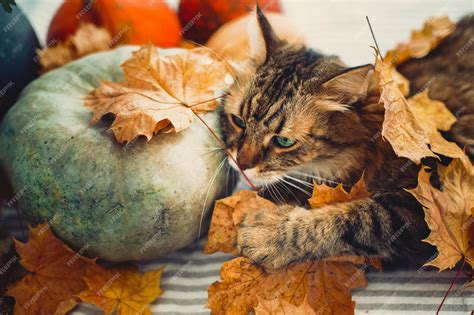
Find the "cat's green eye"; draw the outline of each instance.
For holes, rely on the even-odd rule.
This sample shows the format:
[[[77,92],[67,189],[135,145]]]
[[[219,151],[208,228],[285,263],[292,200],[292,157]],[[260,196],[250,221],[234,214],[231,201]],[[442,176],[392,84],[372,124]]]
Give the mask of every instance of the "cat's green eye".
[[[275,136],[274,139],[277,145],[283,148],[288,148],[292,146],[296,143],[296,140],[281,136]]]
[[[245,128],[246,126],[246,124],[244,120],[238,116],[234,115],[231,115],[232,120],[237,126],[241,128]]]

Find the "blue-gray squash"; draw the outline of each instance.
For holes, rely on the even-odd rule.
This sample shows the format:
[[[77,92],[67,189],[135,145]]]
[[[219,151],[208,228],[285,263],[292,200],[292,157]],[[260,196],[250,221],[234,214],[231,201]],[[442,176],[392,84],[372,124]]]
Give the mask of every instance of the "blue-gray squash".
[[[5,116],[0,129],[0,160],[9,175],[17,195],[12,199],[33,223],[49,220],[56,235],[79,251],[111,261],[151,259],[186,246],[197,238],[202,218],[204,232],[208,223],[211,207],[215,199],[222,197],[226,186],[226,171],[216,172],[224,156],[221,150],[214,150],[219,144],[199,120],[195,120],[189,129],[178,133],[158,134],[148,142],[141,138],[126,145],[118,144],[109,128],[110,122],[104,121],[91,127],[91,111],[83,105],[83,98],[103,80],[123,81],[123,74],[120,66],[138,47],[128,46],[107,52],[90,55],[44,75],[25,88],[18,101]],[[202,115],[212,129],[218,132],[217,114],[213,112]],[[164,51],[170,54],[177,51]]]
[[[5,5],[5,7],[0,6],[0,120],[4,114],[14,103],[23,88],[38,75],[39,69],[35,50],[40,48],[38,39],[27,17],[19,7],[14,5],[11,6]],[[4,11],[5,8],[9,8],[11,12]]]

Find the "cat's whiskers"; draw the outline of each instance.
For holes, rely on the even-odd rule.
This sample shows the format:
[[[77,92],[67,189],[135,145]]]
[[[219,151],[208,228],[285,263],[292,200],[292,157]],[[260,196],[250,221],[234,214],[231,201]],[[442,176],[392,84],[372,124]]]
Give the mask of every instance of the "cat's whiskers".
[[[271,182],[267,180],[263,179],[262,178],[262,182],[264,190],[268,191],[272,199],[276,200],[277,202],[281,202],[283,201],[279,199],[274,190],[274,188]]]
[[[293,173],[297,175],[304,176],[308,177],[309,178],[315,179],[323,183],[325,182],[337,185],[341,184],[342,186],[350,188],[352,186],[343,183],[334,181],[326,178],[324,178],[314,175],[307,173],[296,171],[290,171],[290,173]]]
[[[278,182],[274,184],[278,187],[281,187],[287,192],[292,195],[293,199],[300,204],[301,204],[298,197],[295,195],[293,191],[284,184],[279,182]],[[291,196],[285,193],[290,199],[291,197]]]
[[[338,186],[339,184],[346,188],[351,189],[352,187],[351,185],[345,184],[341,182],[334,181],[329,179],[316,176],[311,174],[295,171],[291,171],[289,172],[295,173],[301,176],[306,176],[309,178],[315,179],[321,182],[317,184],[328,183]],[[383,189],[377,188],[379,189],[374,189],[370,190],[371,192],[388,193],[398,192],[398,190],[394,189]]]
[[[229,194],[229,181],[230,171],[231,169],[228,165],[227,169],[226,178],[226,196],[230,195]]]
[[[295,177],[289,175],[285,175],[284,177],[290,179],[307,187],[312,189],[314,186],[314,185],[307,181],[299,179]]]
[[[219,152],[224,151],[222,148],[214,148],[216,149],[211,149],[207,151],[209,152],[202,153],[201,156],[203,156]]]
[[[215,180],[225,164],[227,157],[224,158],[223,158],[214,174],[209,182],[209,184],[205,186],[207,190],[206,196],[204,201],[201,213],[199,226],[198,231],[197,239],[199,240],[202,229],[202,224],[205,210],[206,210],[207,201],[208,201],[211,189]],[[201,196],[202,198],[202,193]]]
[[[299,186],[288,181],[283,178],[282,178],[279,180],[299,190],[305,194],[309,196],[311,196],[311,194],[307,191],[303,189]]]
[[[278,189],[278,187],[276,187],[275,183],[270,183],[270,188],[271,186],[274,190],[276,195],[277,195],[281,198],[277,198],[277,201],[282,204],[285,204],[285,198],[283,197]]]

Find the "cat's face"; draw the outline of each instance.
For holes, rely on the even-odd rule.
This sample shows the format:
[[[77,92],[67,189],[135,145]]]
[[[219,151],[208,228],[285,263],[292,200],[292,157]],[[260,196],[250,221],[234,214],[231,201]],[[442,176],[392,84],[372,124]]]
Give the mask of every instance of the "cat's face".
[[[260,186],[278,181],[289,175],[301,172],[322,176],[336,178],[352,164],[364,158],[360,156],[365,148],[372,133],[362,124],[359,116],[352,106],[365,98],[368,87],[368,79],[372,72],[371,66],[348,69],[335,57],[327,57],[300,46],[290,45],[278,39],[263,14],[257,14],[257,22],[254,28],[255,34],[250,30],[250,40],[253,59],[251,63],[236,65],[235,81],[223,103],[221,110],[221,124],[223,139],[228,149],[241,168],[253,183]],[[231,165],[237,168],[234,162],[230,161]]]

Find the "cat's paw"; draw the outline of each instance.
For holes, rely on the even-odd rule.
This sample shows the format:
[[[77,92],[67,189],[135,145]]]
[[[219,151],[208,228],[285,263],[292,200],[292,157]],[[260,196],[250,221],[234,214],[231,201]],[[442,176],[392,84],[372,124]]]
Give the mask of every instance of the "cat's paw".
[[[268,269],[275,270],[286,266],[293,262],[294,257],[293,253],[287,232],[289,220],[288,208],[284,207],[277,210],[266,210],[264,209],[247,214],[239,228],[238,233],[237,246],[240,254],[248,258],[253,262],[263,266]]]

